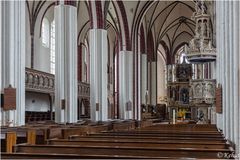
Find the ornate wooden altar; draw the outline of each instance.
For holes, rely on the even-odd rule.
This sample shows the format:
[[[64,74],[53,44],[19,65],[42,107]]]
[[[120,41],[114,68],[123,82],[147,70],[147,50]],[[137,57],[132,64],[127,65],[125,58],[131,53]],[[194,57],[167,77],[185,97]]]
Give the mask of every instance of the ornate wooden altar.
[[[187,64],[185,60],[182,64],[176,64],[175,67],[169,67],[170,72],[171,76],[172,77],[168,78],[168,83],[167,87],[168,95],[167,93],[168,99],[167,97],[168,103],[169,117],[172,121],[173,117],[173,112],[176,112],[175,116],[177,116],[174,118],[181,120],[186,120],[186,119],[190,120],[194,118],[195,116],[193,112],[195,110],[191,108],[189,98],[190,89],[191,87],[189,83],[191,79],[192,75],[192,66],[191,64]],[[173,69],[175,70],[170,70]]]
[[[175,67],[168,67],[176,70],[173,76],[174,71],[171,72],[171,76],[175,78],[168,78],[168,92],[168,109],[170,120],[174,120],[173,119],[174,114],[177,122],[183,122],[189,120],[202,121],[202,123],[208,123],[210,119],[211,109],[212,105],[215,104],[215,96],[216,80],[212,79],[200,79],[192,80],[192,68],[191,64],[184,63],[182,64],[176,64]]]

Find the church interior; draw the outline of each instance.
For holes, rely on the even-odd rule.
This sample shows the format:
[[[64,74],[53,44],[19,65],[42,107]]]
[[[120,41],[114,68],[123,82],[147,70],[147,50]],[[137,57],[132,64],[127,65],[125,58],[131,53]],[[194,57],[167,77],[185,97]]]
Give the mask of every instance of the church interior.
[[[193,159],[240,159],[240,38],[240,1],[186,0],[131,1],[127,0],[77,0],[2,0],[0,4],[0,96],[1,112],[0,120],[1,128],[1,158],[6,159],[139,159]]]

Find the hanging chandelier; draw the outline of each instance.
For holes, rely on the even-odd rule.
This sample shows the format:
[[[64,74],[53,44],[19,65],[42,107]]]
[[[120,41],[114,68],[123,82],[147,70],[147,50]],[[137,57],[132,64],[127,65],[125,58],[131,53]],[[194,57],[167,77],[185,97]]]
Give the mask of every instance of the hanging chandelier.
[[[189,42],[189,46],[187,49],[187,58],[190,63],[202,63],[214,61],[216,60],[216,49],[213,47],[212,46],[211,36],[210,21],[210,16],[211,15],[207,14],[206,8],[203,1],[197,1],[196,3],[195,10],[196,10],[193,14],[192,18],[195,22],[196,23],[195,34],[194,38]],[[200,8],[199,6],[200,3]]]

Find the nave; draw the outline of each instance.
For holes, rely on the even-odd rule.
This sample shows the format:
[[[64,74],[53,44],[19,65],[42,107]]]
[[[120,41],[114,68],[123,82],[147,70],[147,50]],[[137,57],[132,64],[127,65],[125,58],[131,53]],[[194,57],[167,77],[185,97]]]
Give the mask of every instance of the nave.
[[[48,155],[59,159],[69,157],[88,158],[95,157],[115,158],[119,156],[123,158],[171,158],[175,159],[184,158],[240,158],[240,148],[240,47],[239,43],[240,31],[240,5],[240,1],[182,0],[136,1],[120,0],[116,1],[112,0],[55,0],[51,1],[33,0],[14,0],[10,1],[0,0],[0,93],[1,115],[0,115],[2,155],[7,157],[16,156],[44,158]],[[71,142],[73,138],[84,138],[84,143]],[[122,150],[110,152],[114,146]],[[133,139],[138,137],[141,143],[137,143]],[[60,144],[65,146],[60,150]],[[56,155],[49,155],[56,152]]]

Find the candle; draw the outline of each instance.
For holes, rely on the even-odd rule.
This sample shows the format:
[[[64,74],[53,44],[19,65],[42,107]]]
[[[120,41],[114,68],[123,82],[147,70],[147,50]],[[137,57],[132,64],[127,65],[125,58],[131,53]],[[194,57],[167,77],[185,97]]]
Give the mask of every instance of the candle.
[[[175,114],[175,109],[173,109],[173,124],[177,123],[176,122],[175,116],[176,112]]]

